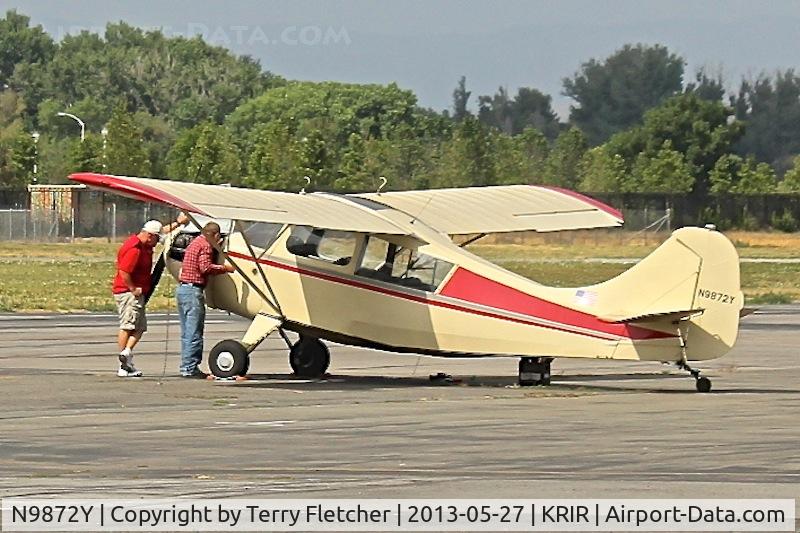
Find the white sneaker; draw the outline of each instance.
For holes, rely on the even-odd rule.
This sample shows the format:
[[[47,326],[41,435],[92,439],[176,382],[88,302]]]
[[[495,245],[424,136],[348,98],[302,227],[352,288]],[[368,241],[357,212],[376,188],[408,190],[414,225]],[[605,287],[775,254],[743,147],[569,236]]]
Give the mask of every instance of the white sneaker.
[[[118,371],[117,373],[118,377],[140,377],[142,376],[142,372],[134,368],[133,369],[132,371],[125,370],[125,369],[121,367]]]
[[[133,355],[128,355],[120,354],[119,357],[120,364],[120,368],[118,371],[118,377],[138,377],[142,376],[142,372],[135,368],[133,364]]]

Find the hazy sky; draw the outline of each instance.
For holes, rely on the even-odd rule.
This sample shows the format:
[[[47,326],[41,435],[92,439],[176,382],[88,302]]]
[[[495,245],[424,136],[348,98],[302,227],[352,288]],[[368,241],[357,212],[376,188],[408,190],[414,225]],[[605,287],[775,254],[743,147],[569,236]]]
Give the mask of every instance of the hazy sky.
[[[623,0],[608,1],[546,0],[480,1],[476,0],[350,1],[312,0],[277,1],[231,0],[224,2],[129,0],[0,0],[0,10],[14,8],[28,15],[56,38],[85,29],[101,31],[107,22],[123,20],[136,26],[159,27],[169,35],[202,34],[208,41],[258,58],[264,68],[291,79],[381,83],[394,82],[417,93],[420,104],[439,110],[450,107],[452,92],[460,76],[465,75],[473,109],[479,95],[494,93],[501,84],[514,93],[519,86],[531,86],[553,96],[555,109],[566,116],[571,101],[560,95],[563,77],[572,75],[589,58],[603,59],[626,43],[660,43],[687,59],[687,78],[701,65],[722,72],[732,90],[743,77],[786,68],[800,68],[800,0],[667,1]]]

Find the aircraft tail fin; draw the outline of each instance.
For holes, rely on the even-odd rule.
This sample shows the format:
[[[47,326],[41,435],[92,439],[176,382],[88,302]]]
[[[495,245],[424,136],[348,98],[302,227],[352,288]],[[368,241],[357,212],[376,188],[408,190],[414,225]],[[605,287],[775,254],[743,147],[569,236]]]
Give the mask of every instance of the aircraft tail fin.
[[[740,285],[739,258],[734,246],[724,235],[712,229],[687,227],[675,231],[660,247],[629,270],[608,281],[587,289],[596,291],[603,305],[598,314],[601,318],[614,322],[633,322],[644,327],[675,333],[680,327],[686,342],[686,359],[697,360],[716,358],[730,350],[737,338],[740,313],[744,303]]]

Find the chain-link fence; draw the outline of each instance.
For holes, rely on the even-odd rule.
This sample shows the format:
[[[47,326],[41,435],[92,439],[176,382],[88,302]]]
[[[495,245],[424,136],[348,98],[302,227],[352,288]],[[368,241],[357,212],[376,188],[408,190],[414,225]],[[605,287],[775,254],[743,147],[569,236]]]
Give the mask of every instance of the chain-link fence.
[[[64,214],[58,210],[30,209],[8,209],[0,210],[0,241],[70,242],[83,239],[104,239],[110,241],[117,241],[139,231],[145,221],[153,218],[166,223],[176,217],[176,211],[160,205],[144,204],[137,202],[122,201],[101,204],[91,217],[81,217],[74,209]]]

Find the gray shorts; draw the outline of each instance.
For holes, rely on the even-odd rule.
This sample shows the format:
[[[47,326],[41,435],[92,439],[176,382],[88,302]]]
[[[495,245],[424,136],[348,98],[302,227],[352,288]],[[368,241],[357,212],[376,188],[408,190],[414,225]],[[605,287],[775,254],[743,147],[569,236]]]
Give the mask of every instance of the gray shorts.
[[[145,313],[145,300],[143,295],[138,297],[129,292],[114,294],[114,298],[116,302],[118,311],[120,326],[120,330],[147,332],[147,323]]]

